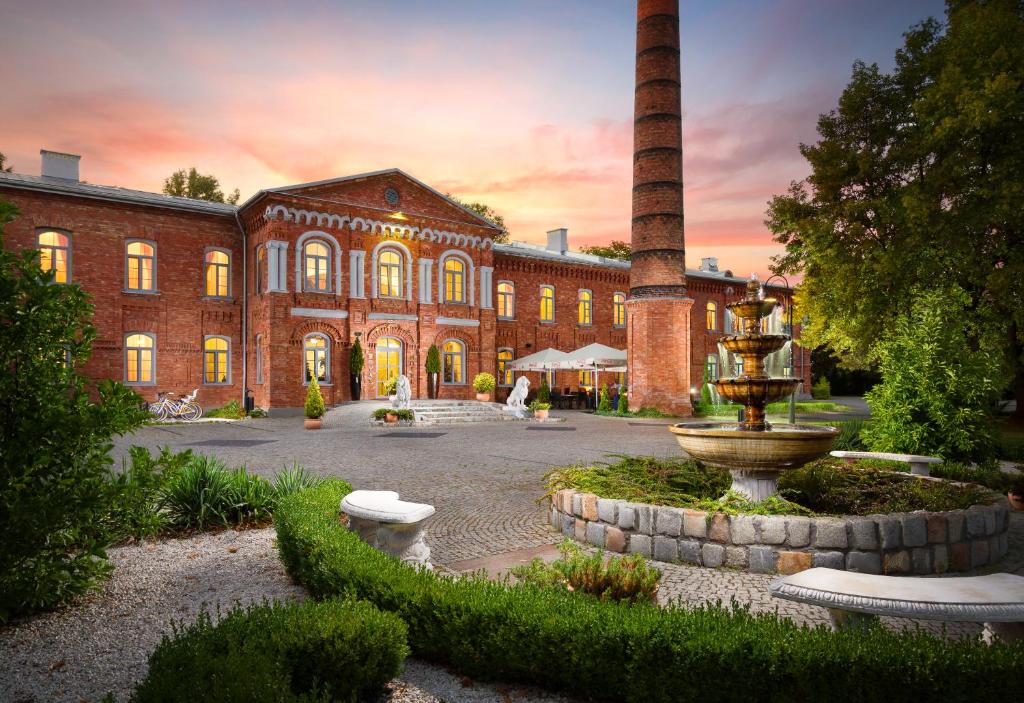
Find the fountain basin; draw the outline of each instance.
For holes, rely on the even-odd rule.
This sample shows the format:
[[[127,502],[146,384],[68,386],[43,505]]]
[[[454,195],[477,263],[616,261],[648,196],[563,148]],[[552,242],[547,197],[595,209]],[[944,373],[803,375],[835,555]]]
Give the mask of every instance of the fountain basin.
[[[743,355],[755,355],[763,357],[782,348],[789,339],[787,335],[774,335],[752,334],[750,335],[737,335],[724,337],[720,340],[723,346],[729,351]]]
[[[747,376],[732,378],[723,378],[713,383],[720,395],[740,404],[747,406],[758,404],[763,405],[785,397],[793,393],[801,381],[795,378],[755,378]]]

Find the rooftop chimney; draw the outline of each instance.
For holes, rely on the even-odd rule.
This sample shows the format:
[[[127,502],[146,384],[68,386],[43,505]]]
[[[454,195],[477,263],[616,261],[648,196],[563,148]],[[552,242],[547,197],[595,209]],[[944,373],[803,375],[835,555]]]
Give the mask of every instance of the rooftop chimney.
[[[705,257],[701,259],[700,270],[706,272],[718,272],[718,261],[717,257]]]
[[[40,151],[42,164],[41,169],[41,176],[79,182],[79,162],[81,157],[77,155],[58,152],[41,149]]]
[[[566,228],[560,228],[547,232],[547,250],[561,254],[565,254],[568,250],[568,236]]]

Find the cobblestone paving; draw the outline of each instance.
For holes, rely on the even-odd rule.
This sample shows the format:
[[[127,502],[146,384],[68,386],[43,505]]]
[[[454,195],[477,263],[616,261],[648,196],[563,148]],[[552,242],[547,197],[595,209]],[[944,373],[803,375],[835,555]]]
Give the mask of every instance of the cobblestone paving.
[[[116,451],[120,454],[133,443],[154,448],[166,445],[215,455],[232,465],[242,464],[268,477],[296,461],[317,474],[346,478],[355,488],[396,490],[407,500],[431,503],[438,509],[428,531],[433,562],[443,564],[557,542],[561,538],[548,529],[544,512],[536,501],[542,492],[543,475],[553,466],[603,460],[616,453],[677,456],[679,450],[664,421],[645,421],[604,418],[577,412],[561,412],[570,431],[544,432],[527,430],[525,425],[493,424],[391,429],[372,426],[367,418],[378,404],[364,403],[343,406],[329,411],[321,431],[304,431],[300,418],[265,419],[226,424],[171,425],[148,427],[120,441]],[[729,570],[663,564],[662,602],[677,601],[685,605],[736,601],[758,611],[777,611],[803,624],[827,623],[825,610],[770,598],[767,586],[773,577]],[[1008,556],[991,571],[1008,571],[1024,575],[1024,514],[1013,515]],[[975,634],[980,629],[972,624],[947,627],[952,635]],[[895,620],[890,623],[897,627],[916,626],[915,621]],[[941,631],[941,624],[920,623],[929,630]],[[255,446],[238,440],[266,441]]]

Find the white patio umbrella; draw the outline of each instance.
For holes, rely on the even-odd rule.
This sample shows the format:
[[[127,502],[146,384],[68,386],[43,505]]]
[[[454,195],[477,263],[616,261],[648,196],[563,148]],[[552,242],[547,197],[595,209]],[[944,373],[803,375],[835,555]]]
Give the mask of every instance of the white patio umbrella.
[[[564,362],[567,368],[594,372],[594,393],[595,405],[600,387],[598,380],[600,371],[621,372],[626,371],[627,352],[598,343],[594,343],[568,353]]]
[[[506,368],[519,371],[546,371],[571,367],[558,365],[567,359],[568,355],[564,352],[551,348],[547,348],[530,355],[511,361],[506,364]]]

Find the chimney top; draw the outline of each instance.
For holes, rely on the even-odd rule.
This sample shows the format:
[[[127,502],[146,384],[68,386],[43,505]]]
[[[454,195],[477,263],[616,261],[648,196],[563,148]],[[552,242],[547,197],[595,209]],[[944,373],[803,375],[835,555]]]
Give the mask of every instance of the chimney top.
[[[566,228],[559,228],[547,232],[547,250],[561,254],[565,254],[568,250],[568,236]]]
[[[79,167],[80,155],[70,154],[41,149],[41,176],[46,177],[57,178],[65,180],[79,181]]]
[[[701,259],[700,269],[698,270],[705,272],[719,272],[717,257],[705,257]]]

